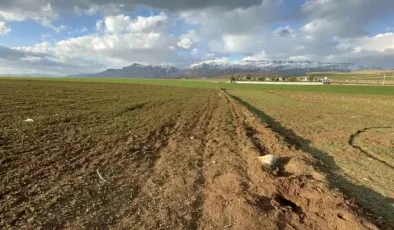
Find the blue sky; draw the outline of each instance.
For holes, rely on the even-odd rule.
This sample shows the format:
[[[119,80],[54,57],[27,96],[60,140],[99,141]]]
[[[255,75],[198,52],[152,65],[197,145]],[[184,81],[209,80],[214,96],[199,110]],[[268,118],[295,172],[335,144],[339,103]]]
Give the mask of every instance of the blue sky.
[[[141,0],[130,1],[118,0],[116,4],[103,0],[90,0],[83,3],[76,0],[33,0],[28,2],[21,0],[0,2],[0,46],[4,52],[0,56],[0,73],[32,73],[69,74],[95,72],[110,68],[120,68],[136,62],[156,65],[161,64],[172,65],[182,68],[193,63],[215,59],[226,59],[230,61],[266,59],[301,60],[336,62],[353,62],[357,64],[374,65],[394,69],[394,0],[371,1],[353,0],[342,1],[338,0],[247,0],[241,1],[205,0],[194,2],[179,0],[158,1],[147,4]]]

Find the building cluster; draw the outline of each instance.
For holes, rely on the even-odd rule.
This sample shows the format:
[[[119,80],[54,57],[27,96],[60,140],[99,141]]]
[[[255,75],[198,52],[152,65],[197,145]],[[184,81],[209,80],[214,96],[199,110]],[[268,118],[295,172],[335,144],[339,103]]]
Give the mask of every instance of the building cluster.
[[[233,81],[246,81],[275,82],[325,82],[330,82],[330,80],[326,77],[303,76],[253,76],[248,74],[246,75],[242,75],[232,76],[231,79]]]

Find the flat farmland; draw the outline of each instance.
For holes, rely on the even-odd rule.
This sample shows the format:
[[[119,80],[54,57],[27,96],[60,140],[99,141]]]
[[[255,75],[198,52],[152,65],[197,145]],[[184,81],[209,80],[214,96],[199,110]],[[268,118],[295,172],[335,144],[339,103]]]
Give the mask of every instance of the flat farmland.
[[[0,228],[5,229],[241,229],[379,229],[373,224],[381,224],[366,215],[358,205],[331,187],[325,174],[315,169],[319,162],[307,151],[288,143],[287,139],[272,130],[270,121],[264,122],[221,89],[190,88],[126,84],[25,80],[1,79],[0,84]],[[281,165],[273,172],[263,167],[256,157],[273,153]],[[257,90],[251,95],[247,92],[230,90],[233,94],[258,103]],[[353,143],[363,148],[360,142],[368,138],[368,143],[376,141],[363,133]],[[390,164],[390,150],[385,148],[385,156],[380,159]],[[391,102],[387,99],[384,111],[390,111]],[[285,97],[271,93],[273,98]],[[382,192],[390,191],[387,185]],[[388,173],[386,183],[391,183]],[[376,178],[369,178],[373,184]],[[34,122],[23,121],[29,118]],[[386,140],[389,149],[390,140]]]
[[[376,85],[382,85],[384,81],[385,85],[394,85],[394,76],[393,71],[358,71],[345,73],[337,72],[332,72],[310,73],[310,76],[318,77],[319,78],[326,77],[332,80],[333,83],[348,84],[362,84],[369,85],[367,84]]]
[[[276,90],[249,90],[237,89],[229,90],[230,94],[256,114],[275,131],[285,137],[289,143],[295,144],[297,148],[307,152],[321,160],[322,165],[318,167],[328,175],[331,187],[340,187],[347,195],[369,210],[371,215],[376,219],[388,221],[394,227],[394,96],[366,95],[361,85],[357,94],[282,91]]]
[[[1,226],[8,227],[22,223],[33,226],[60,227],[75,218],[86,218],[93,226],[101,220],[106,224],[123,210],[114,214],[113,209],[124,210],[124,199],[131,199],[139,190],[139,184],[145,181],[152,170],[156,149],[167,142],[166,137],[181,117],[198,115],[213,92],[205,90],[169,90],[163,87],[154,87],[75,83],[67,84],[58,83],[18,82],[1,82],[1,216]],[[97,171],[110,183],[106,183],[97,179]],[[22,122],[28,118],[34,119],[33,123]],[[144,176],[132,176],[139,170]],[[127,158],[126,153],[132,153]],[[103,210],[104,203],[108,205]]]

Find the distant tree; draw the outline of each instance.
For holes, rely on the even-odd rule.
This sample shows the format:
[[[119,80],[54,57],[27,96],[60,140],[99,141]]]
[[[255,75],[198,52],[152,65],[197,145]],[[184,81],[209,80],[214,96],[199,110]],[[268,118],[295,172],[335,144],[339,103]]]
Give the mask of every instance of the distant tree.
[[[249,74],[246,75],[246,80],[251,80],[251,75]]]
[[[230,78],[230,82],[236,81],[236,78],[232,75]]]
[[[314,80],[314,76],[310,75],[309,74],[308,78],[310,82],[313,82]]]
[[[291,82],[297,82],[297,78],[296,77],[292,77],[288,80]]]
[[[260,81],[264,81],[265,80],[264,77],[258,77],[258,79],[256,80]]]

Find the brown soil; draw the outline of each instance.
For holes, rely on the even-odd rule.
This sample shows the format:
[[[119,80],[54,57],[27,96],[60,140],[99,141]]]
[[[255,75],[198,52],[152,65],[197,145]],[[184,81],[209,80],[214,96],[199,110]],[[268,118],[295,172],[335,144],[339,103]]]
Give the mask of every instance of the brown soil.
[[[119,143],[113,150],[95,160],[104,163],[109,167],[97,169],[78,157],[79,170],[67,169],[67,163],[75,166],[75,162],[47,162],[47,164],[56,164],[62,175],[55,174],[62,183],[51,183],[46,193],[38,196],[42,203],[41,210],[31,210],[29,204],[30,197],[23,195],[9,207],[1,207],[9,212],[2,215],[1,227],[32,229],[38,228],[51,229],[65,228],[70,229],[92,228],[99,229],[377,229],[376,227],[355,213],[351,206],[353,202],[345,200],[341,194],[328,189],[324,176],[315,171],[307,162],[314,161],[309,155],[292,147],[243,107],[231,99],[221,90],[211,96],[205,106],[181,112],[174,123],[167,123],[151,133],[139,148],[129,148],[133,143],[133,136]],[[265,154],[272,154],[280,158],[282,167],[273,171],[265,170],[258,161],[257,157]],[[38,175],[37,180],[21,181],[19,194],[25,194],[24,189],[32,187],[41,180]],[[39,171],[44,175],[48,165],[36,163],[29,169],[31,173]],[[1,190],[0,199],[6,199],[7,195]],[[65,180],[60,179],[71,175],[71,179]],[[58,191],[68,191],[63,194],[58,194]],[[105,180],[99,179],[99,173]],[[91,181],[82,181],[89,177]],[[89,154],[88,150],[83,154]]]

